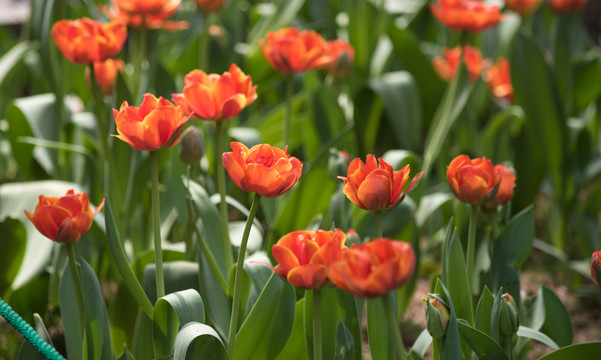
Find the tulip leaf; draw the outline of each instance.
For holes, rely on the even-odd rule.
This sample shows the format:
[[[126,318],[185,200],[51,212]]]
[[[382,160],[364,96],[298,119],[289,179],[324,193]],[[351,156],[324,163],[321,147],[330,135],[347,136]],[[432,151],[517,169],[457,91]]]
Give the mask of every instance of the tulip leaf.
[[[388,321],[387,316],[382,299],[381,298],[367,299],[367,327],[369,346],[371,356],[373,360],[386,359],[393,359],[396,353],[388,326]],[[396,309],[396,292],[389,292],[393,302],[393,309]]]
[[[513,139],[515,131],[523,126],[525,116],[522,109],[517,106],[509,106],[494,115],[488,122],[481,135],[482,153],[492,159],[509,159],[513,157],[514,150],[511,142]]]
[[[45,360],[46,358],[27,341],[24,341],[20,348],[17,360]],[[39,314],[35,313],[34,318],[35,325],[34,327],[36,332],[44,341],[53,346],[51,339],[45,326],[42,319]]]
[[[500,360],[509,359],[506,353],[496,341],[485,333],[477,329],[472,327],[464,320],[460,319],[458,322],[458,327],[463,339],[465,339],[475,352],[479,359],[486,360]]]
[[[336,339],[335,350],[333,360],[339,360],[354,359],[357,352],[353,336],[342,320],[343,319],[339,319],[336,334]]]
[[[562,16],[558,16],[553,19],[553,23],[551,29],[553,61],[553,73],[557,81],[557,88],[562,104],[566,110],[566,114],[570,113],[574,101],[573,94],[573,68],[571,56],[573,52],[570,48],[571,43],[569,27],[569,21],[568,17]]]
[[[295,314],[293,327],[291,335],[288,341],[282,350],[274,360],[286,360],[290,359],[309,360],[305,338],[304,313],[306,298],[303,298],[296,302],[295,310]]]
[[[265,37],[268,31],[275,31],[287,26],[291,23],[305,2],[305,0],[294,0],[279,3],[269,4],[275,8],[267,15],[262,17],[252,29],[250,29],[247,39],[249,40],[246,43],[256,45],[260,39]]]
[[[228,334],[231,310],[231,300],[227,295],[214,273],[209,261],[204,253],[200,251],[198,256],[200,291],[201,295],[205,302],[208,316],[214,328],[223,338],[227,338]]]
[[[129,352],[130,351],[126,348],[125,347],[121,355],[117,357],[117,360],[135,360],[134,356]]]
[[[246,223],[246,221],[231,221],[228,222],[231,244],[237,248],[239,248],[241,243]],[[251,254],[258,250],[262,248],[263,239],[263,235],[260,229],[253,223],[250,230],[247,246],[247,251]]]
[[[548,336],[541,332],[525,326],[520,326],[517,333],[517,336],[531,339],[536,340],[556,350],[560,347]]]
[[[490,335],[491,314],[495,300],[494,296],[486,286],[485,286],[477,306],[475,320],[475,328]]]
[[[194,262],[184,261],[173,261],[171,262],[165,262],[163,266],[165,289],[166,294],[167,294],[188,289],[198,289],[198,273],[199,271],[198,264]],[[155,273],[156,267],[154,263],[152,263],[146,266],[143,277],[143,287],[151,303],[155,303],[157,294],[156,285],[156,278]]]
[[[432,219],[436,211],[446,204],[451,203],[454,198],[453,194],[447,193],[437,192],[430,194],[424,195],[421,199],[418,207],[415,213],[415,220],[417,225],[421,230],[428,221],[432,221]]]
[[[426,352],[432,343],[433,339],[431,335],[429,334],[427,329],[424,329],[418,336],[411,348],[409,353],[410,357],[412,355],[418,356],[417,357],[422,360]]]
[[[0,224],[0,233],[7,239],[11,240],[4,242],[2,251],[0,254],[0,295],[4,296],[11,286],[18,273],[25,255],[27,244],[27,237],[25,228],[20,221],[10,218],[5,218]]]
[[[219,360],[226,360],[228,356],[223,342],[215,330],[209,326],[198,322],[189,322],[178,332],[175,341],[173,357],[174,360],[189,360],[196,359]]]
[[[205,323],[204,303],[199,293],[193,289],[188,289],[171,293],[157,300],[154,308],[153,319],[153,338],[154,352],[156,357],[163,357],[171,355],[173,352],[177,334],[179,329],[185,325],[192,322]]]
[[[574,111],[578,111],[584,108],[597,99],[601,93],[601,68],[600,59],[596,56],[585,57],[587,58],[577,60],[574,66]]]
[[[256,300],[267,283],[273,272],[274,271],[267,266],[272,264],[266,253],[262,251],[259,251],[247,257],[244,261],[244,271],[249,277],[252,283],[252,285],[249,302],[249,306],[252,307],[256,301]]]
[[[33,43],[26,41],[21,41],[11,48],[3,53],[2,57],[0,57],[0,87],[4,87],[8,76],[23,59],[27,53],[34,49],[36,47]]]
[[[434,292],[440,294],[444,294],[450,313],[449,322],[446,335],[444,339],[444,350],[441,360],[453,360],[462,358],[463,345],[460,341],[457,316],[455,310],[454,304],[449,292],[444,283],[441,279],[437,279]],[[468,354],[467,359],[471,358],[471,354]],[[433,343],[436,344],[436,338]]]
[[[573,327],[570,315],[566,307],[553,291],[543,285],[542,284],[537,295],[542,297],[545,307],[545,321],[541,329],[542,332],[546,334],[560,346],[563,347],[572,344],[573,338]]]
[[[576,359],[593,359],[598,356],[601,351],[601,342],[591,342],[587,343],[581,343],[567,346],[553,352],[540,358],[539,360],[553,360]]]
[[[284,348],[292,332],[295,315],[295,295],[294,288],[289,284],[283,281],[277,275],[272,275],[238,332],[236,336],[236,344],[233,355],[233,360],[244,359],[273,359]]]

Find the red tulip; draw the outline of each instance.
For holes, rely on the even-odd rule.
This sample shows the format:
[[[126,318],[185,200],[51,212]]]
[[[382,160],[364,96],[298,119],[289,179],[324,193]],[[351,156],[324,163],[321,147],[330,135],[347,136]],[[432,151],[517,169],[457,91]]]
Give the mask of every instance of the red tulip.
[[[591,273],[591,277],[597,286],[601,287],[601,251],[594,251],[591,257],[591,264],[590,269]]]
[[[329,268],[330,279],[337,287],[361,298],[372,298],[379,297],[406,284],[411,278],[415,269],[416,260],[414,252],[409,243],[381,238],[351,248],[344,252],[342,260],[334,263]]]
[[[494,5],[489,5],[481,1],[467,0],[437,0],[437,2],[430,3],[430,8],[433,15],[442,23],[451,29],[478,32],[497,25],[503,17],[498,7]]]
[[[465,203],[478,205],[493,198],[498,188],[497,186],[495,170],[490,160],[485,157],[481,158],[471,159],[466,155],[460,155],[453,159],[447,168],[447,179],[452,191],[459,200]]]
[[[346,41],[340,39],[327,42],[327,50],[331,58],[331,62],[325,66],[328,73],[337,79],[346,77],[351,73],[354,63],[355,52],[352,46]]]
[[[435,57],[433,61],[433,68],[440,78],[448,82],[455,76],[460,63],[460,58],[462,58],[466,65],[468,72],[470,81],[476,81],[479,77],[486,66],[488,66],[488,61],[482,59],[482,55],[479,49],[468,45],[465,45],[463,49],[458,46],[452,49],[443,48],[442,50],[444,58],[439,57]]]
[[[286,74],[303,72],[309,70],[320,68],[328,64],[332,60],[328,53],[328,46],[325,40],[318,34],[311,30],[300,31],[297,27],[289,27],[273,32],[268,32],[266,40],[260,39],[259,44],[261,50],[264,56],[271,66],[278,71]]]
[[[51,35],[57,46],[66,58],[75,63],[80,64],[87,64],[105,60],[113,57],[119,53],[127,37],[127,30],[124,24],[117,22],[111,22],[106,24],[87,18],[73,20],[61,20],[55,23],[52,28]]]
[[[178,143],[184,126],[188,119],[184,114],[182,108],[161,97],[157,98],[153,95],[149,94],[145,94],[144,99],[140,107],[130,106],[125,100],[119,110],[114,109],[113,112],[118,133],[116,137],[124,141],[134,148],[146,151],[153,151],[162,148],[170,147]]]
[[[113,91],[113,86],[118,72],[123,72],[125,67],[124,62],[120,59],[109,59],[99,62],[94,62],[94,73],[96,81],[100,88],[103,94],[110,95]],[[90,73],[89,67],[86,70],[86,78],[89,79]]]
[[[343,191],[346,196],[354,203],[361,208],[374,211],[390,209],[395,207],[403,200],[405,195],[415,187],[423,175],[423,172],[418,173],[411,181],[405,189],[409,176],[410,169],[409,165],[395,172],[391,166],[379,157],[379,165],[374,155],[368,154],[365,164],[360,158],[355,158],[350,164],[347,173],[347,177],[339,177],[345,184]]]
[[[244,144],[237,142],[231,142],[230,145],[233,151],[229,152],[223,154],[223,163],[228,173],[234,182],[243,190],[249,192],[253,192],[266,197],[276,197],[281,195],[287,191],[297,182],[301,175],[302,169],[302,163],[296,158],[287,154],[287,147],[282,150],[267,144],[260,144],[248,149]]]
[[[346,236],[339,228],[334,231],[327,231],[317,230],[316,232],[303,230],[290,233],[281,238],[272,248],[273,257],[280,265],[272,269],[280,276],[294,286],[309,289],[319,289],[327,283],[328,279],[328,266],[342,258],[342,254],[346,249],[345,242]]]
[[[104,198],[94,211],[91,210],[90,204],[86,193],[78,194],[74,194],[74,190],[68,190],[65,196],[61,197],[46,197],[40,194],[38,203],[33,214],[25,210],[26,215],[40,233],[53,241],[64,243],[70,243],[77,242],[83,234],[87,232],[91,226],[95,215],[104,204]]]
[[[572,14],[578,12],[587,2],[587,0],[549,0],[549,3],[553,11],[557,13],[561,13]]]
[[[256,87],[252,85],[252,80],[250,76],[243,73],[236,64],[232,64],[228,72],[224,72],[222,75],[214,74],[208,75],[201,70],[195,70],[187,74],[184,79],[185,83],[183,93],[172,95],[173,101],[178,105],[182,106],[186,114],[198,119],[218,121],[228,119],[237,115],[243,109],[250,104],[257,98]]]
[[[527,15],[532,13],[538,9],[543,0],[505,0],[505,3],[508,8],[522,15]]]
[[[513,98],[513,89],[510,76],[510,69],[508,60],[504,57],[500,57],[497,63],[489,67],[484,76],[491,92],[496,98],[507,100],[511,102]]]

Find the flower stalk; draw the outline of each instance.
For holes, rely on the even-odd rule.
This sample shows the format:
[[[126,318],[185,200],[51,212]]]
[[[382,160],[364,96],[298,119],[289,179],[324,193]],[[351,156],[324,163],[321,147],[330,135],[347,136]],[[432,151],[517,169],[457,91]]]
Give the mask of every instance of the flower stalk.
[[[158,174],[158,157],[156,151],[150,151],[149,154],[150,158],[151,176],[151,188],[152,208],[154,243],[155,265],[156,267],[155,274],[157,293],[157,300],[165,295],[165,290],[162,259],[162,248],[160,230],[160,215],[159,200],[158,181],[159,183]]]
[[[80,329],[82,332],[82,336],[85,332],[85,317],[84,304],[82,295],[81,284],[79,274],[77,267],[74,246],[72,242],[66,242],[66,247],[69,265],[75,293],[77,304],[80,323]]]
[[[223,121],[215,121],[216,131],[216,150],[215,163],[217,174],[217,184],[220,197],[219,210],[221,219],[222,241],[224,247],[224,251],[226,264],[226,268],[230,269],[233,263],[233,259],[230,242],[229,233],[227,208],[226,195],[226,188],[225,169],[220,160],[224,151],[225,131]]]
[[[318,288],[313,291],[313,338],[314,342],[313,346],[314,356],[314,360],[322,360],[322,346],[321,311],[321,292]]]
[[[407,360],[407,355],[404,348],[401,331],[397,321],[397,317],[393,307],[391,296],[389,291],[382,298],[384,305],[389,328],[394,343],[395,349],[397,356],[400,360]]]

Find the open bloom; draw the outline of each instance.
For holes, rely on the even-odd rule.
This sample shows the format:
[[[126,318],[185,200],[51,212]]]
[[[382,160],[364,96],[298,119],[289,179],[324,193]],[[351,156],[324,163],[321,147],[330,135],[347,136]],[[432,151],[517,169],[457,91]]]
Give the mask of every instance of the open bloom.
[[[318,230],[314,232],[302,230],[289,233],[280,239],[272,248],[273,257],[280,265],[272,269],[280,276],[294,286],[309,289],[319,289],[327,283],[328,279],[328,267],[335,262],[341,260],[343,252],[347,249],[345,243],[346,236],[339,228],[334,231],[328,231]]]
[[[532,13],[538,9],[543,0],[505,0],[505,3],[508,8],[522,15],[527,15]]]
[[[390,209],[395,207],[403,200],[406,193],[414,188],[423,175],[423,172],[418,173],[411,181],[405,189],[405,186],[409,178],[410,168],[408,164],[401,170],[394,171],[392,166],[379,157],[379,164],[374,155],[368,154],[365,164],[360,158],[356,158],[350,163],[347,173],[347,177],[339,177],[345,184],[343,191],[346,196],[354,203],[361,208],[374,211]]]
[[[430,8],[433,15],[442,23],[451,29],[478,32],[497,25],[503,17],[498,6],[486,4],[485,2],[472,0],[438,0],[435,2],[430,3]]]
[[[127,37],[127,30],[124,24],[117,22],[111,22],[104,24],[88,18],[83,18],[74,20],[60,20],[54,24],[51,33],[53,39],[57,46],[66,58],[71,61],[78,64],[86,64],[105,60],[113,57],[119,53]]]
[[[414,272],[416,259],[411,245],[404,242],[380,238],[349,249],[342,255],[342,260],[334,263],[329,268],[330,279],[337,287],[361,298],[375,298],[383,295],[406,284],[411,278]]]
[[[266,42],[262,39],[259,40],[259,46],[265,58],[275,70],[286,74],[297,73],[323,67],[332,60],[328,53],[328,46],[325,40],[317,33],[311,30],[300,30],[294,27],[287,27],[274,32],[267,32]]]
[[[495,183],[499,183],[495,198],[497,205],[502,205],[506,203],[513,198],[516,178],[514,174],[505,167],[505,166],[501,164],[494,167],[495,171]]]
[[[224,153],[222,157],[225,168],[232,179],[240,188],[248,192],[253,192],[266,197],[276,197],[281,195],[287,191],[297,182],[301,175],[302,169],[302,162],[296,158],[287,153],[287,147],[281,149],[265,144],[256,145],[249,149],[244,144],[237,142],[231,142],[230,145],[233,151]]]
[[[185,85],[182,93],[172,95],[173,101],[178,105],[182,106],[185,113],[197,119],[212,120],[224,120],[235,116],[243,109],[250,104],[257,98],[256,87],[252,85],[252,80],[250,76],[243,73],[237,65],[232,64],[228,72],[224,72],[222,75],[214,74],[207,74],[201,70],[194,70],[185,76]]]
[[[561,13],[572,14],[578,12],[587,2],[587,0],[549,0],[549,3],[553,11],[557,13]]]
[[[133,27],[144,27],[150,29],[180,30],[188,28],[189,24],[185,21],[172,21],[166,20],[170,17],[177,11],[181,3],[181,0],[154,0],[150,1],[144,0],[113,0],[110,7],[101,7],[102,11],[112,20],[121,22]]]
[[[40,194],[38,203],[33,214],[25,210],[26,215],[40,233],[51,240],[62,243],[68,243],[77,242],[83,234],[87,232],[91,226],[93,218],[98,211],[104,204],[104,200],[92,211],[86,192],[79,194],[75,194],[73,190],[68,190],[65,196],[61,197],[46,197]]]
[[[113,92],[113,88],[114,82],[118,72],[123,72],[125,67],[124,62],[120,59],[106,59],[108,60],[93,63],[95,79],[101,90],[103,94],[110,94]],[[89,67],[86,70],[86,78],[89,79],[90,73]]]
[[[490,160],[485,157],[479,158],[471,159],[466,155],[459,155],[451,161],[447,168],[447,178],[450,188],[458,199],[463,202],[469,204],[478,205],[493,198],[498,188],[495,170]]]
[[[326,71],[336,79],[344,78],[350,74],[353,68],[354,62],[355,52],[352,46],[345,40],[339,39],[327,42],[328,51],[331,61],[326,66]]]
[[[483,59],[480,50],[477,48],[467,45],[462,48],[459,45],[452,49],[444,48],[442,49],[443,57],[435,57],[433,60],[433,66],[435,71],[440,78],[448,82],[454,77],[457,72],[461,58],[465,62],[468,72],[470,81],[476,81],[481,74],[484,68],[488,66],[488,61]]]
[[[124,141],[133,147],[139,150],[152,151],[172,146],[178,143],[184,126],[188,119],[184,114],[182,108],[161,97],[157,98],[153,95],[145,93],[143,102],[139,107],[131,106],[125,100],[122,104],[119,110],[114,109],[113,112],[118,133],[116,137]]]
[[[597,286],[601,287],[601,251],[594,251],[591,257],[591,264],[590,269],[591,273],[591,277]]]
[[[207,13],[215,12],[219,10],[222,7],[224,0],[195,0],[200,10]]]
[[[504,57],[500,57],[496,64],[490,66],[486,72],[484,77],[492,94],[497,98],[507,100],[511,102],[513,98],[513,87],[511,83],[509,61]]]

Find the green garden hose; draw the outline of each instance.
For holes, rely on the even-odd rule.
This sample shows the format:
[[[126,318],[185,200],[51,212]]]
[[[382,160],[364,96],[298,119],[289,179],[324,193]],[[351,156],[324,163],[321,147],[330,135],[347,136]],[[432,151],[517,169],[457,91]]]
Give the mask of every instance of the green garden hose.
[[[25,321],[5,302],[0,297],[0,315],[22,335],[37,351],[50,360],[64,360],[66,359],[55,350],[52,346],[42,339],[32,327]]]

